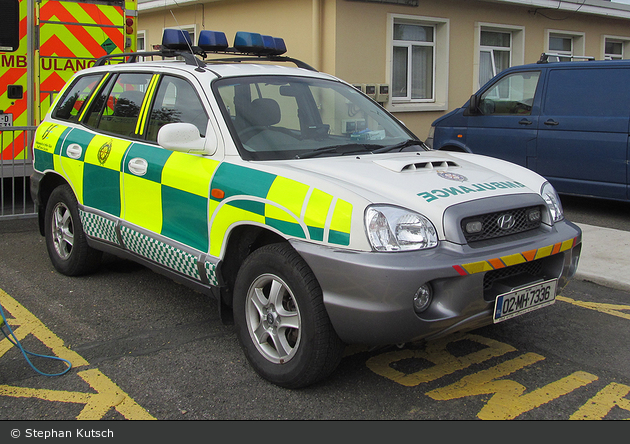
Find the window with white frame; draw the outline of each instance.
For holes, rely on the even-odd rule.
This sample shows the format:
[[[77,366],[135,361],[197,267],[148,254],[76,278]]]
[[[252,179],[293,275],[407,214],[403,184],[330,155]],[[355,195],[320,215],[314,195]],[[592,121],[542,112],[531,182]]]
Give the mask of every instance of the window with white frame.
[[[485,30],[482,28],[480,34],[480,49],[479,72],[479,84],[482,85],[499,73],[505,69],[511,66],[512,54],[512,33],[490,30]]]
[[[137,32],[137,50],[138,52],[142,52],[146,51],[146,30],[142,30]]]
[[[394,23],[394,32],[392,84],[392,95],[394,99],[410,100],[434,100],[434,85],[435,69],[434,65],[435,53],[435,27],[431,26],[409,23]]]
[[[624,58],[624,41],[608,38],[606,37],[604,47],[604,60],[619,60]]]
[[[447,105],[448,51],[448,20],[425,17],[390,14],[389,19],[390,36],[388,76],[390,84],[390,99],[389,108],[394,111],[411,111],[444,109]]]
[[[584,33],[557,32],[553,31],[548,31],[547,48],[547,52],[554,55],[548,58],[549,61],[570,61],[576,58],[578,59],[584,55]]]
[[[573,54],[573,40],[571,37],[550,35],[549,40],[549,50],[550,52],[559,56],[558,61],[570,61]]]

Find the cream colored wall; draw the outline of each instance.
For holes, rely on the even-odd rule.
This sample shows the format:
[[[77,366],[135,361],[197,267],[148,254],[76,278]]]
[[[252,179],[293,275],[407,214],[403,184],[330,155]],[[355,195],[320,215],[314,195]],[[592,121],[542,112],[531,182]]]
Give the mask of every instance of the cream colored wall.
[[[476,89],[475,34],[479,23],[524,27],[523,63],[534,63],[546,49],[546,38],[549,30],[585,33],[585,54],[601,58],[603,35],[610,35],[630,38],[630,22],[625,20],[561,11],[546,10],[533,14],[533,8],[470,0],[419,0],[419,6],[415,7],[344,0],[222,0],[171,9],[181,26],[196,24],[198,30],[204,29],[225,31],[231,43],[236,31],[251,31],[285,38],[288,50],[287,55],[303,60],[322,71],[330,73],[352,83],[388,83],[386,60],[388,45],[388,13],[449,19],[448,111],[400,112],[395,115],[423,140],[427,135],[431,122],[446,112],[462,105]],[[162,28],[177,25],[169,10],[152,12],[140,12],[139,29],[147,30],[147,43],[160,44]]]
[[[284,38],[289,52],[286,55],[301,59],[308,63],[314,60],[312,37],[313,31],[311,0],[230,0],[195,4],[191,6],[174,7],[164,10],[139,13],[138,29],[147,31],[147,48],[160,44],[163,28],[196,25],[197,32],[204,29],[225,32],[231,47],[236,31],[247,31]]]

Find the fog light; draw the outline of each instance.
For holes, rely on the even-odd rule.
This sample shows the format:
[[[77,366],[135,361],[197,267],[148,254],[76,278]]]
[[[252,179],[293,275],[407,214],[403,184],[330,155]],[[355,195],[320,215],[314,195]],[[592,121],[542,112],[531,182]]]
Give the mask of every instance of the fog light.
[[[528,218],[530,222],[538,222],[541,218],[541,213],[539,209],[533,209],[535,210],[531,210],[528,215]]]
[[[432,292],[431,287],[427,284],[420,287],[417,291],[414,296],[413,302],[413,306],[416,313],[420,313],[426,310],[430,304],[432,300]]]
[[[470,234],[478,233],[482,231],[483,226],[481,221],[474,221],[472,222],[467,222],[465,228],[467,233]]]

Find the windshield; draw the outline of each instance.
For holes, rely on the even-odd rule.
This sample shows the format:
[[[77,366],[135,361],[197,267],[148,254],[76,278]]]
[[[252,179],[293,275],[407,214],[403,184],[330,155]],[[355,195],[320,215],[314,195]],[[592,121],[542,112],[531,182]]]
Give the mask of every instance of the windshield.
[[[374,102],[360,93],[354,88],[340,82],[299,77],[271,76],[227,78],[217,80],[213,86],[224,115],[229,122],[242,157],[247,160],[275,160],[299,158],[334,156],[392,150],[425,150],[424,145],[399,122]]]

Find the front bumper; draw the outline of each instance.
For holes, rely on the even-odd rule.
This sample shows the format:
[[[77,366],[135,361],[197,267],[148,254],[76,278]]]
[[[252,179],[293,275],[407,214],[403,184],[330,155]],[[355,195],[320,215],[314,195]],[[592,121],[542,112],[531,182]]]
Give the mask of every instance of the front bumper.
[[[521,238],[479,248],[443,242],[436,248],[424,251],[391,253],[361,252],[331,248],[303,241],[292,241],[293,245],[313,270],[322,288],[325,306],[335,330],[342,340],[349,344],[386,345],[439,337],[457,331],[474,329],[491,323],[496,295],[545,279],[558,278],[558,289],[562,289],[576,272],[581,248],[581,229],[568,221],[561,221],[546,232],[527,238]],[[433,288],[433,301],[427,310],[417,315],[413,308],[413,297],[420,286],[427,283]]]

